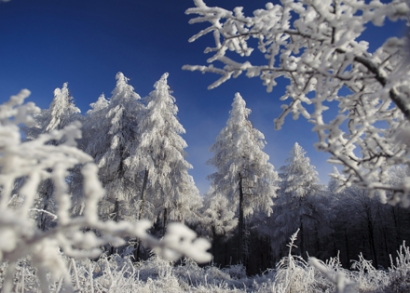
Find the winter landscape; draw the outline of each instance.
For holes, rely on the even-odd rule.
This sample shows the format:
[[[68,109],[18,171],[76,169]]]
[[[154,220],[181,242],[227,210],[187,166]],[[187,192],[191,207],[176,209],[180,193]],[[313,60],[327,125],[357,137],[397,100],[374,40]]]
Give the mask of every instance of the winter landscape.
[[[410,16],[410,3],[405,0],[283,0],[272,3],[248,3],[257,10],[245,12],[246,2],[226,8],[215,0],[170,4],[160,3],[155,7],[135,1],[63,1],[57,4],[50,0],[2,0],[0,4],[0,78],[3,88],[1,101],[0,110],[0,292],[264,292],[338,292],[410,292],[410,136],[410,47],[404,27]],[[82,19],[89,9],[124,14],[100,29],[104,31],[134,16],[132,9],[153,9],[158,20],[151,24],[164,30],[163,24],[180,4],[195,32],[189,38],[186,60],[172,59],[174,43],[166,45],[170,69],[157,74],[164,64],[135,76],[130,68],[131,60],[116,59],[108,44],[104,55],[96,48],[84,60],[81,55],[96,35],[87,35],[94,25],[89,17],[88,26],[70,30]],[[111,89],[102,81],[99,97],[76,99],[65,79],[52,89],[38,89],[57,81],[63,73],[81,80],[92,66],[99,78],[121,64],[133,75],[132,79],[119,68],[111,75]],[[150,43],[139,42],[139,58],[133,59],[140,67],[150,53],[155,54],[157,35]],[[196,80],[206,81],[214,105],[203,106],[187,99],[184,89],[199,100],[208,89]],[[63,31],[77,33],[84,47],[69,46],[76,39],[68,34],[69,43],[57,42]],[[278,153],[269,148],[271,132],[282,133],[286,151],[281,153],[280,141],[274,141]],[[64,15],[56,27],[39,27],[34,11],[46,23]],[[332,170],[328,182],[321,173],[329,168],[314,165],[323,157]],[[22,82],[41,84],[32,91],[14,87]],[[95,84],[86,80],[83,94],[74,86],[79,95],[87,96]],[[260,89],[274,102],[257,104]],[[42,32],[23,47],[16,46],[37,31]],[[117,46],[123,35],[103,35]],[[178,77],[190,76],[184,83],[173,82],[173,73]],[[262,123],[265,113],[269,113],[271,130]],[[216,122],[201,124],[199,120],[207,115]],[[36,102],[37,92],[51,94]],[[60,66],[53,63],[53,54],[62,60]],[[205,156],[207,167],[197,167]],[[54,76],[48,64],[58,67]],[[192,155],[187,140],[193,141]],[[198,49],[202,45],[208,60]],[[33,67],[41,78],[33,77]],[[191,59],[201,65],[189,65]],[[189,136],[190,128],[198,133]],[[63,53],[68,45],[70,54]]]

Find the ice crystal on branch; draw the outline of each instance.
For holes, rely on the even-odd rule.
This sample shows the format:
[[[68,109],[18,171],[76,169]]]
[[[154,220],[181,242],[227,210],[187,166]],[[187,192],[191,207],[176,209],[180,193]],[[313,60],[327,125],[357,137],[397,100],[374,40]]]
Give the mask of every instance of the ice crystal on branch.
[[[76,148],[76,139],[81,138],[80,122],[73,122],[62,129],[42,134],[30,141],[22,142],[18,125],[24,123],[29,125],[34,123],[32,115],[40,113],[33,103],[23,104],[25,98],[29,95],[29,91],[23,90],[0,107],[0,243],[0,260],[7,262],[8,266],[2,288],[2,292],[10,292],[12,288],[13,272],[17,261],[30,255],[31,264],[36,268],[42,292],[48,292],[48,283],[46,275],[49,271],[55,279],[63,278],[67,290],[72,291],[70,275],[61,255],[60,250],[66,255],[77,258],[96,257],[100,254],[99,247],[108,243],[115,245],[123,244],[122,236],[137,237],[160,254],[175,259],[184,254],[202,262],[210,261],[211,257],[206,251],[209,247],[209,243],[202,239],[196,239],[196,234],[185,227],[175,227],[167,233],[166,241],[160,241],[149,235],[146,230],[152,225],[146,220],[135,223],[107,221],[103,222],[98,219],[97,204],[103,197],[105,192],[97,176],[98,168],[92,161],[92,157]],[[57,218],[54,226],[45,231],[39,228],[30,216],[30,211],[34,205],[38,187],[45,180],[50,180],[53,185],[53,195],[57,203],[55,214]],[[72,202],[69,194],[68,179],[69,171],[81,164],[85,202],[83,214],[73,218],[70,213]],[[21,201],[19,205],[11,205],[15,193]],[[16,188],[14,183],[24,177],[21,185]],[[57,145],[49,142],[52,141],[62,141]],[[102,236],[97,236],[93,231],[98,231]]]
[[[70,94],[68,87],[68,83],[64,83],[62,88],[56,88],[54,91],[54,97],[49,109],[41,110],[38,114],[34,116],[35,125],[28,126],[23,126],[22,128],[26,135],[26,139],[32,140],[40,136],[41,134],[50,133],[55,130],[60,130],[62,129],[74,121],[80,118],[80,110],[75,106],[73,98]],[[44,231],[55,224],[54,214],[55,212],[57,203],[53,195],[54,191],[51,176],[48,180],[44,180],[39,186],[35,201],[35,208],[32,209],[34,215],[37,221],[37,225]],[[63,142],[67,137],[63,136],[62,140],[51,140],[46,143],[48,144],[56,145]],[[21,178],[16,185],[19,186],[24,183],[25,178]],[[74,140],[71,144],[75,144]]]
[[[245,251],[243,243],[244,235],[247,230],[245,220],[256,213],[260,212],[270,215],[277,189],[278,175],[274,170],[273,165],[269,163],[269,157],[263,150],[265,144],[264,135],[254,127],[248,117],[251,112],[246,106],[245,102],[239,93],[237,93],[232,104],[232,109],[225,127],[221,131],[218,135],[215,143],[211,146],[211,150],[214,154],[213,158],[207,162],[216,167],[218,171],[208,176],[212,183],[214,202],[217,204],[218,196],[223,196],[227,198],[229,203],[225,201],[225,205],[236,212],[238,216],[238,226],[240,237],[239,251],[243,254]],[[237,222],[232,220],[232,215],[226,214],[216,217],[208,212],[204,213],[210,215],[208,219],[213,226],[215,234],[222,229],[228,232]],[[221,220],[228,227],[217,227]],[[247,263],[244,259],[243,263]],[[226,219],[221,219],[221,216]]]
[[[249,17],[244,16],[241,8],[235,8],[232,12],[218,7],[209,7],[201,0],[194,0],[196,7],[188,9],[185,13],[198,15],[189,23],[207,22],[211,24],[189,40],[193,41],[209,33],[213,34],[216,46],[206,49],[205,53],[212,53],[207,66],[185,65],[183,69],[220,74],[221,78],[209,87],[213,88],[230,79],[244,73],[249,77],[260,77],[269,92],[276,86],[278,78],[282,77],[290,81],[281,100],[290,102],[282,106],[283,112],[275,121],[276,128],[280,129],[286,116],[290,114],[297,118],[302,115],[314,124],[313,130],[318,134],[317,149],[332,154],[331,162],[343,165],[343,176],[339,177],[342,187],[357,184],[372,190],[389,190],[401,196],[409,194],[409,178],[405,178],[400,186],[393,186],[388,183],[386,173],[395,166],[409,163],[410,146],[407,139],[410,116],[410,74],[407,53],[403,51],[406,39],[390,38],[373,53],[369,52],[369,42],[359,40],[367,25],[383,26],[386,18],[394,21],[407,19],[409,8],[407,2],[400,0],[383,3],[379,1],[338,0],[308,1],[283,0],[278,4],[267,3],[265,9],[258,9]],[[332,121],[326,121],[324,114],[332,100],[338,103],[338,112]],[[266,59],[265,64],[253,64],[249,55],[261,52]],[[236,60],[228,50],[248,58]],[[252,48],[251,39],[257,39],[258,47]],[[310,111],[305,105],[313,105],[314,109]],[[222,67],[216,67],[212,63],[220,63]]]
[[[144,108],[140,100],[140,96],[135,92],[133,87],[128,83],[129,79],[120,72],[116,74],[116,85],[108,102],[102,94],[96,102],[91,104],[92,109],[87,112],[84,125],[84,138],[82,141],[84,151],[91,155],[99,168],[99,177],[107,194],[100,204],[100,214],[104,219],[123,220],[129,220],[136,219],[136,214],[132,211],[138,193],[139,185],[138,186],[139,179],[138,174],[127,175],[128,166],[124,163],[130,158],[132,152],[138,147],[139,141],[139,134],[137,130],[139,122],[139,118],[142,114]]]
[[[129,167],[128,174],[141,173],[142,182],[139,197],[141,201],[140,214],[155,221],[157,216],[164,228],[170,220],[183,222],[195,218],[196,211],[203,204],[193,179],[187,172],[193,167],[185,160],[186,154],[184,150],[188,145],[180,135],[186,132],[177,117],[178,109],[175,98],[171,95],[171,91],[168,82],[168,73],[165,73],[155,84],[154,89],[145,100],[147,107],[139,119],[138,130],[140,141],[138,147],[132,151],[125,164]]]

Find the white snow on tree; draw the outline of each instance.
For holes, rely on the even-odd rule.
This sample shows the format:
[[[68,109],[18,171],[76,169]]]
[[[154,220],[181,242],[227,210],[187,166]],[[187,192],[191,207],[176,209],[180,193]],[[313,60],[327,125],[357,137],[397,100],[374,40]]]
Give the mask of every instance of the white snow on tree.
[[[87,149],[87,148],[91,141],[97,146],[106,145],[106,136],[101,134],[99,131],[103,130],[107,122],[106,117],[106,110],[110,102],[106,99],[104,94],[101,94],[96,102],[90,104],[91,109],[87,111],[86,116],[82,118],[83,125],[82,130],[82,137],[78,142],[78,147],[85,152],[88,151],[95,157],[97,157],[96,150]],[[81,215],[84,208],[84,204],[83,183],[82,179],[81,168],[75,167],[71,173],[70,188],[72,195],[73,204],[72,211],[73,215]],[[101,147],[96,149],[101,153],[105,151]]]
[[[100,96],[97,102],[92,105],[92,110],[88,111],[84,128],[85,136],[84,147],[85,151],[93,157],[99,168],[99,177],[106,191],[106,197],[100,204],[100,208],[101,216],[105,219],[109,218],[117,220],[122,219],[135,219],[132,209],[134,205],[135,198],[139,192],[138,179],[133,173],[126,177],[127,166],[125,162],[132,152],[137,148],[139,140],[138,129],[138,123],[144,107],[140,101],[140,97],[128,83],[128,79],[120,71],[116,76],[117,81],[116,86],[112,93],[112,97],[107,101],[104,96]]]
[[[43,110],[34,117],[36,124],[29,127],[23,127],[27,140],[32,140],[38,137],[40,134],[49,133],[55,130],[60,130],[75,120],[81,120],[80,109],[75,106],[73,97],[71,95],[68,88],[68,83],[64,83],[62,88],[56,88],[54,91],[54,98],[49,108],[44,110]],[[56,200],[53,197],[53,187],[50,180],[46,180],[38,187],[38,195],[36,199],[36,210],[33,210],[33,213],[37,219],[39,227],[44,230],[54,224],[53,218],[49,213],[55,213]],[[47,143],[57,145],[63,141],[50,141]],[[17,184],[17,186],[22,184],[23,177]]]
[[[210,88],[216,87],[230,79],[245,73],[247,77],[260,77],[268,92],[272,91],[281,77],[288,80],[285,94],[279,99],[288,103],[282,106],[283,112],[275,121],[276,128],[280,129],[287,115],[292,115],[295,119],[302,115],[314,124],[313,130],[318,136],[317,149],[331,154],[331,162],[343,166],[340,189],[355,184],[379,192],[391,191],[391,203],[397,202],[396,197],[407,198],[410,193],[409,183],[410,179],[407,175],[399,185],[390,185],[387,174],[390,168],[410,162],[409,122],[410,118],[410,70],[408,38],[387,38],[383,44],[373,52],[369,50],[369,42],[362,38],[367,26],[383,26],[386,19],[406,21],[410,11],[407,0],[378,1],[363,1],[297,0],[281,1],[277,4],[267,3],[265,7],[254,11],[253,15],[248,17],[244,15],[242,7],[237,7],[232,11],[217,7],[208,7],[203,0],[194,0],[195,7],[188,9],[185,13],[198,15],[190,20],[190,24],[206,22],[209,26],[190,38],[190,43],[211,32],[216,45],[206,48],[205,53],[212,53],[207,66],[187,65],[182,68],[189,70],[214,73],[222,76]],[[336,101],[335,116],[329,120],[326,116],[331,101]],[[240,57],[236,58],[230,51],[237,53]],[[256,57],[258,53],[266,59]],[[223,64],[218,67],[213,64]]]
[[[226,125],[217,136],[216,141],[211,147],[211,151],[214,152],[214,157],[209,160],[209,164],[215,166],[218,171],[208,176],[212,186],[216,193],[225,196],[235,207],[238,217],[241,251],[242,254],[243,235],[245,227],[245,219],[256,212],[263,212],[269,215],[272,212],[273,200],[276,196],[278,176],[274,169],[273,165],[268,162],[269,156],[263,150],[266,143],[263,134],[252,126],[252,124],[248,117],[251,111],[246,108],[246,104],[241,95],[237,93],[232,104],[232,109],[228,118]]]
[[[75,106],[74,100],[69,91],[68,87],[68,83],[64,83],[62,88],[56,88],[54,91],[54,98],[49,108],[43,110],[34,117],[36,122],[36,124],[29,128],[24,128],[27,139],[32,139],[36,138],[39,134],[49,132],[53,130],[58,130],[63,128],[75,120],[80,120],[80,109]]]
[[[306,151],[296,142],[286,161],[288,164],[280,168],[281,188],[278,196],[275,202],[273,221],[274,230],[273,240],[274,246],[274,253],[279,254],[287,250],[286,243],[290,236],[299,229],[298,242],[299,253],[306,252],[307,231],[312,231],[314,226],[321,215],[318,211],[320,210],[320,200],[318,200],[323,194],[321,193],[322,187],[318,182],[318,174],[314,166],[310,164],[310,159],[305,156]]]
[[[50,114],[49,120],[46,125],[45,131],[50,131],[56,129],[61,129],[67,125],[72,121],[76,114],[82,112],[75,105],[72,97],[69,92],[68,87],[68,83],[64,83],[62,88],[56,88],[54,92],[54,98],[50,107],[49,112],[49,116]]]
[[[306,152],[297,142],[295,144],[286,160],[288,164],[280,168],[281,185],[283,192],[295,198],[302,198],[318,188],[318,174],[314,166],[310,164],[310,159],[305,156]]]
[[[80,258],[96,258],[101,252],[100,247],[108,243],[112,245],[120,245],[124,243],[120,236],[138,237],[158,254],[172,261],[184,255],[201,262],[211,261],[211,255],[205,251],[211,246],[205,239],[196,239],[196,234],[180,223],[171,224],[162,242],[154,238],[145,231],[152,225],[146,220],[135,223],[107,221],[103,222],[98,219],[98,203],[105,195],[97,174],[99,168],[92,162],[93,158],[75,147],[77,139],[81,138],[80,123],[75,121],[62,129],[42,134],[30,141],[22,141],[19,125],[32,126],[35,122],[32,116],[41,112],[33,103],[23,104],[25,98],[30,94],[29,90],[24,90],[0,106],[0,261],[8,263],[3,276],[1,293],[10,293],[13,288],[14,276],[17,261],[28,257],[31,264],[36,270],[36,276],[40,282],[40,292],[49,292],[49,278],[54,282],[60,280],[58,292],[74,292],[70,273],[61,253],[69,257]],[[57,203],[55,214],[55,225],[46,231],[40,229],[30,215],[35,203],[38,187],[46,180],[51,180],[54,191],[53,195]],[[70,211],[72,203],[69,191],[68,180],[69,170],[78,165],[83,165],[81,172],[84,178],[83,183],[85,201],[83,214],[73,218]],[[21,198],[21,205],[15,206],[10,204],[14,196]],[[26,178],[18,188],[14,188],[15,181]],[[99,230],[100,236],[95,235],[94,230]],[[60,144],[49,143],[54,141],[61,141]]]
[[[167,82],[168,73],[165,73],[155,84],[154,89],[145,100],[147,106],[139,121],[138,128],[140,136],[139,148],[135,148],[126,162],[128,169],[127,177],[133,174],[141,174],[142,183],[139,192],[139,209],[140,217],[147,218],[155,221],[159,220],[164,228],[170,220],[182,222],[194,219],[198,208],[202,206],[202,201],[193,179],[187,172],[193,167],[185,159],[186,154],[184,150],[187,146],[186,142],[180,135],[186,132],[176,117],[178,109]]]
[[[229,236],[238,225],[238,220],[236,217],[235,208],[225,195],[216,193],[212,190],[207,193],[205,199],[202,223],[203,228],[207,230],[207,234],[214,238],[218,235],[225,236]]]

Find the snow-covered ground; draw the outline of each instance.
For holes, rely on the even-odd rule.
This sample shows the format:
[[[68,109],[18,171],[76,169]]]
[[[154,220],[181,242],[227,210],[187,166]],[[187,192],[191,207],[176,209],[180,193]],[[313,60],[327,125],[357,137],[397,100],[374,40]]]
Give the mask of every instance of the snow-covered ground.
[[[263,274],[247,278],[244,266],[235,265],[225,268],[219,268],[212,265],[201,267],[191,260],[185,259],[178,264],[163,260],[156,256],[152,256],[149,260],[134,263],[130,257],[122,257],[116,254],[109,257],[104,255],[96,261],[87,259],[82,261],[65,258],[70,270],[73,285],[77,292],[88,293],[107,292],[111,293],[146,292],[168,293],[173,292],[213,292],[217,293],[234,292],[272,292],[279,293],[302,292],[306,293],[335,292],[345,293],[362,292],[372,293],[381,292],[410,292],[410,252],[408,248],[401,247],[398,258],[394,261],[394,265],[387,270],[376,270],[370,262],[359,256],[357,261],[352,261],[352,270],[344,270],[337,258],[332,258],[325,263],[321,262],[317,263],[307,262],[296,256],[285,257],[278,264],[276,269],[267,270]],[[18,263],[14,279],[14,287],[12,292],[38,292],[38,281],[28,259]],[[61,282],[51,282],[50,292],[61,292]],[[6,266],[4,262],[0,267],[0,282],[3,281]]]

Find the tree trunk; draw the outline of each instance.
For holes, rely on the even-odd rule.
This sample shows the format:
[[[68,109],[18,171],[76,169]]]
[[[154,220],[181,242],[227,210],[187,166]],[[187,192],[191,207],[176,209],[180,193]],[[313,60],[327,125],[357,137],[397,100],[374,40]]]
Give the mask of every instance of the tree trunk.
[[[50,215],[45,212],[44,211],[48,211],[51,199],[52,199],[53,194],[54,190],[52,181],[49,179],[44,182],[44,194],[42,195],[43,199],[43,206],[41,207],[43,211],[41,211],[39,212],[38,221],[38,227],[44,232],[47,228],[47,223],[48,221],[49,223]],[[52,208],[50,212],[54,212]]]
[[[393,206],[391,208],[394,222],[395,234],[395,240],[394,249],[398,249],[399,244],[400,240],[399,228],[398,223],[398,216],[395,210],[397,208]]]
[[[47,216],[45,212],[41,211],[41,214],[39,224],[39,228],[43,231],[47,230],[46,229],[46,216]],[[43,210],[46,211],[48,207],[48,202],[46,202],[50,199],[47,198],[45,203],[43,207]]]
[[[366,203],[366,207],[365,205],[366,210],[367,222],[369,236],[369,240],[373,256],[375,267],[376,269],[378,266],[378,260],[376,248],[375,243],[374,230],[373,223],[371,217],[371,207],[369,203]]]
[[[145,211],[145,192],[147,184],[149,172],[150,171],[146,170],[145,169],[144,174],[143,184],[140,197],[141,199],[140,213],[139,214],[138,220],[140,220],[143,218]]]
[[[164,208],[163,215],[163,237],[165,234],[167,222],[167,208]]]
[[[350,258],[350,252],[349,248],[348,235],[346,227],[344,230],[345,241],[346,249],[346,263],[345,263],[347,267],[349,266]]]
[[[218,244],[217,239],[217,235],[216,230],[214,226],[212,226],[213,241],[212,250],[213,255],[215,263],[216,262],[218,261],[217,256],[217,246]]]
[[[115,201],[114,208],[114,212],[113,210],[114,216],[113,220],[116,222],[118,222],[119,218],[118,216],[119,210],[119,202],[117,198]],[[116,254],[116,250],[114,246],[111,246],[110,249],[110,253],[112,256],[115,252]]]
[[[143,184],[140,197],[141,201],[140,211],[139,212],[138,216],[138,220],[141,220],[143,218],[145,210],[145,192],[147,184],[149,171],[145,169],[144,173]],[[140,257],[140,249],[141,243],[139,239],[136,239],[135,241],[133,254],[134,256],[135,261],[139,261]]]
[[[305,249],[304,240],[304,231],[303,220],[303,216],[301,213],[299,216],[299,229],[300,231],[298,237],[300,240],[300,254],[303,258],[304,251]],[[298,206],[299,213],[302,208],[303,203],[302,201],[302,197],[300,197],[299,200],[299,208]]]
[[[303,217],[301,214],[300,219],[300,231],[299,235],[300,241],[300,254],[303,258],[304,256],[305,250],[304,235]]]
[[[239,254],[240,254],[239,258],[243,265],[246,267],[246,260],[244,248],[244,220],[243,205],[244,199],[243,188],[243,184],[242,180],[243,180],[242,176],[239,172],[239,224],[238,222],[239,228]]]

